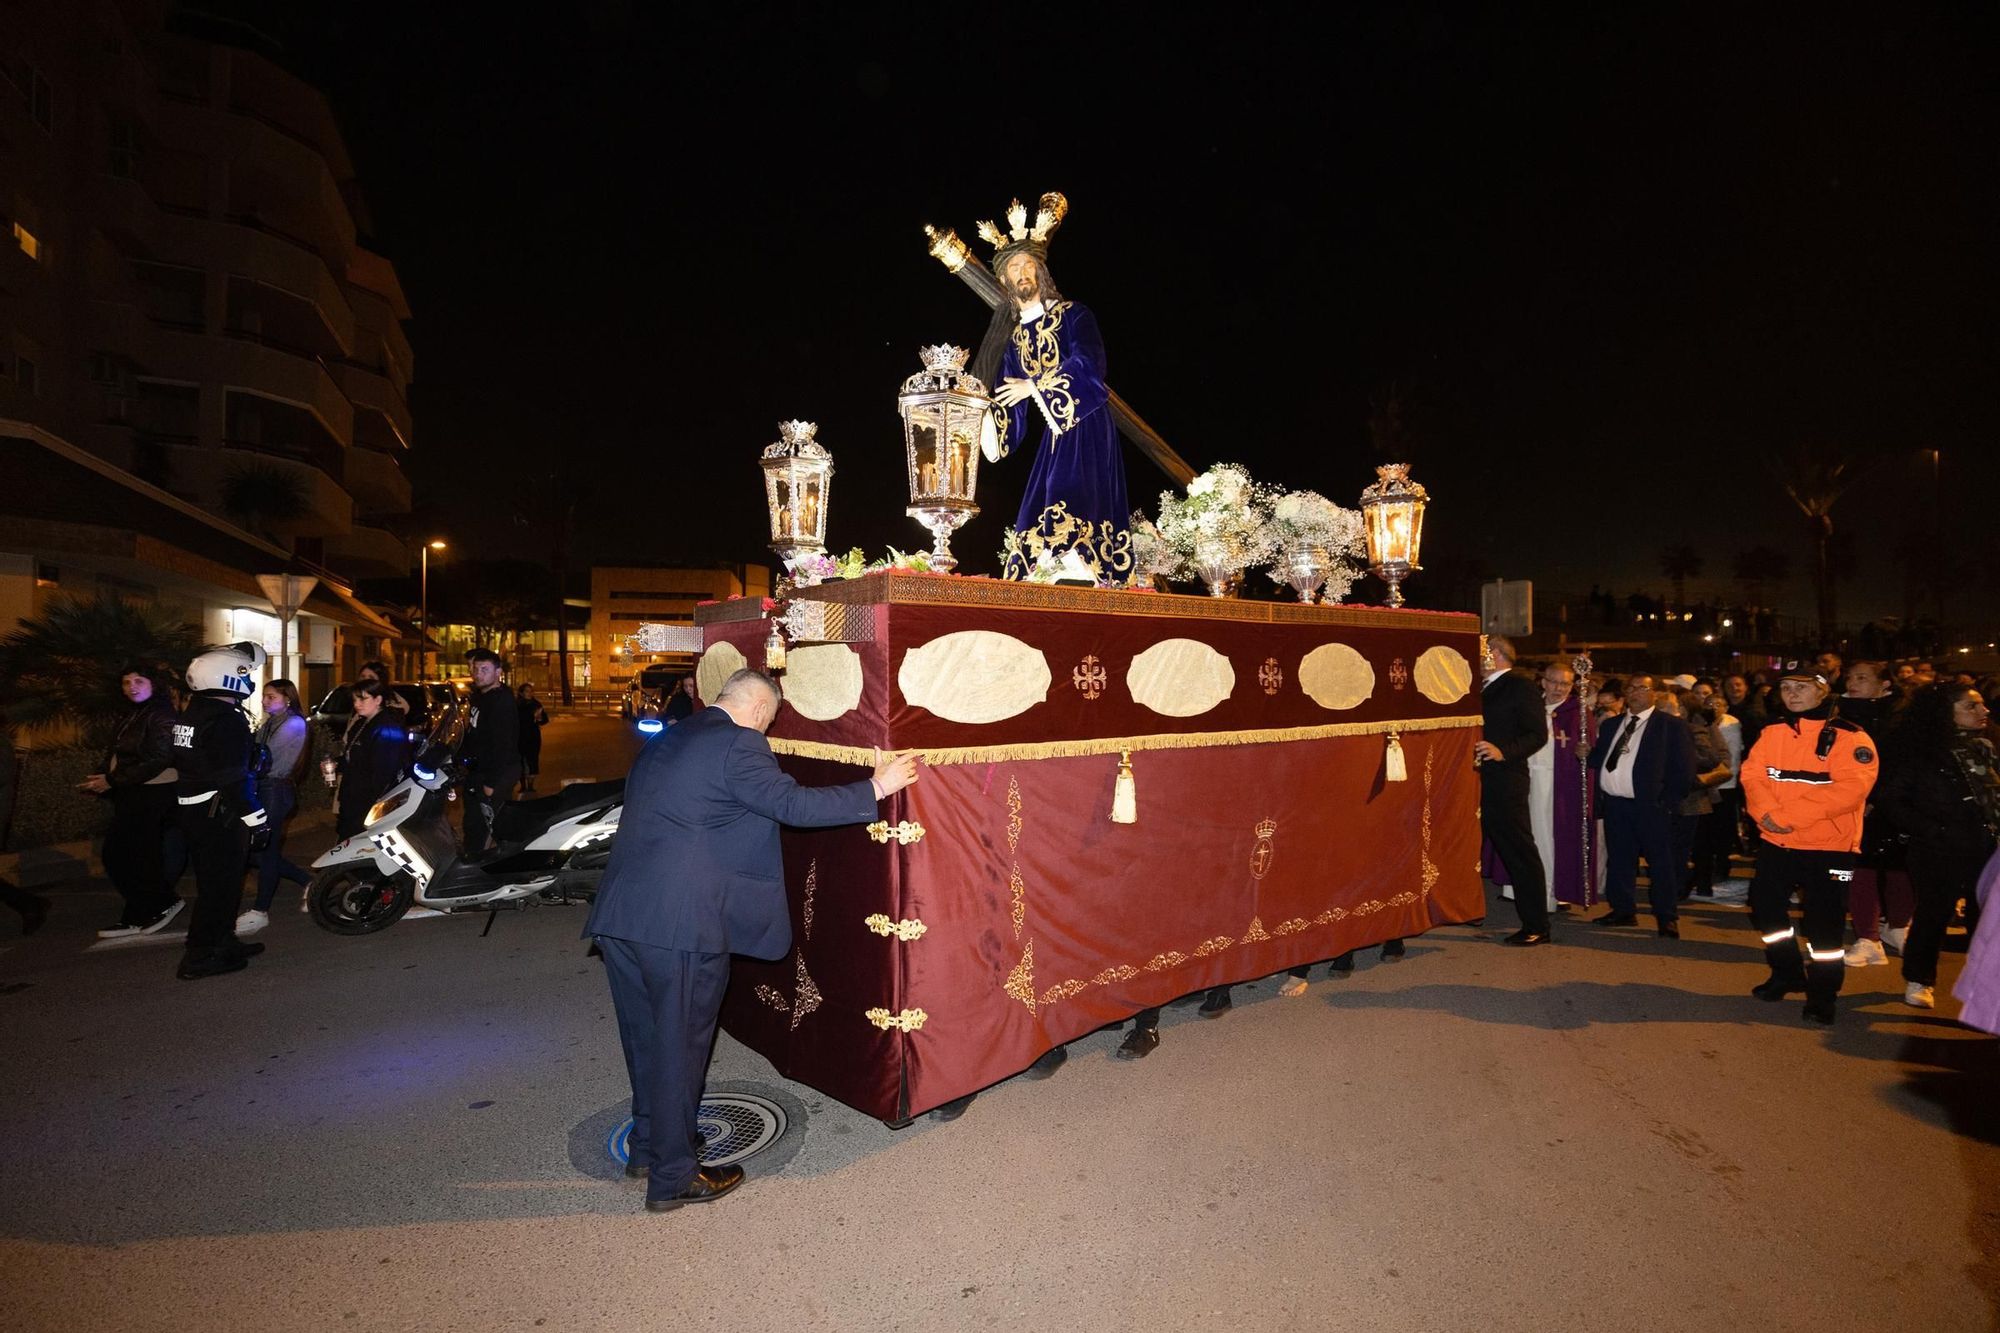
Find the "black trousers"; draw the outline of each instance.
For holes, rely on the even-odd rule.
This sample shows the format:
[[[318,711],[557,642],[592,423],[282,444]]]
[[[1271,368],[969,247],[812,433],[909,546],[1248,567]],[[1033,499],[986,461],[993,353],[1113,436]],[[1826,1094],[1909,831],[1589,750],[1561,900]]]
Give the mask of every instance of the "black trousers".
[[[1482,785],[1480,812],[1482,830],[1506,869],[1514,890],[1515,904],[1522,928],[1545,935],[1549,928],[1546,873],[1534,840],[1526,786]]]
[[[507,773],[492,783],[493,791],[489,796],[484,789],[487,783],[475,774],[467,779],[462,789],[464,854],[468,858],[476,858],[487,849],[498,814],[508,801],[519,778],[519,774]]]
[[[1957,899],[1974,895],[1979,873],[1993,850],[1991,846],[1969,845],[1913,840],[1908,844],[1907,867],[1915,899],[1915,909],[1903,950],[1902,972],[1905,982],[1931,986],[1936,984],[1939,956]]]
[[[105,872],[125,902],[124,919],[128,925],[149,922],[176,901],[165,875],[165,846],[167,832],[173,824],[177,808],[174,784],[165,783],[118,788],[113,792],[113,818],[104,843],[102,856]]]
[[[248,868],[251,831],[238,816],[225,812],[220,798],[213,798],[199,805],[179,807],[181,827],[196,878],[197,894],[187,936],[187,949],[191,952],[210,950],[235,940],[234,924],[241,907],[244,879]]]
[[[729,955],[677,951],[605,936],[596,936],[611,991],[632,1092],[633,1125],[629,1139],[629,1163],[649,1167],[647,1198],[670,1199],[690,1183],[699,1169],[700,1135],[698,1117],[719,1014],[730,971]]]
[[[1639,858],[1644,855],[1649,869],[1649,904],[1657,922],[1677,921],[1680,868],[1676,856],[1673,812],[1642,808],[1640,801],[1605,794],[1601,799],[1606,831],[1606,873],[1605,896],[1613,912],[1627,914],[1636,913],[1636,882]]]
[[[1857,858],[1855,853],[1788,849],[1767,840],[1760,852],[1748,896],[1752,923],[1763,939],[1773,978],[1806,991],[1810,1000],[1829,1001],[1840,992],[1845,970],[1843,959],[1849,888]],[[1796,890],[1800,893],[1805,941],[1811,965],[1802,960],[1790,911],[1790,895]]]

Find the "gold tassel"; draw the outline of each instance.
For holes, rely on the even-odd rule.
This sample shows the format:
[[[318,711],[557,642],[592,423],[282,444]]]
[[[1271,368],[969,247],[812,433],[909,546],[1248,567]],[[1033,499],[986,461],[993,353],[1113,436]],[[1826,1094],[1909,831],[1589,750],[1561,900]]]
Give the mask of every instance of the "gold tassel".
[[[1113,823],[1136,824],[1136,789],[1130,758],[1130,750],[1122,751],[1114,789],[1114,800],[1110,818]]]
[[[782,632],[774,622],[765,644],[765,669],[769,672],[784,671],[786,664],[786,646]]]
[[[1407,780],[1407,771],[1405,757],[1397,732],[1389,732],[1387,738],[1387,744],[1385,762],[1386,782],[1402,782]]]

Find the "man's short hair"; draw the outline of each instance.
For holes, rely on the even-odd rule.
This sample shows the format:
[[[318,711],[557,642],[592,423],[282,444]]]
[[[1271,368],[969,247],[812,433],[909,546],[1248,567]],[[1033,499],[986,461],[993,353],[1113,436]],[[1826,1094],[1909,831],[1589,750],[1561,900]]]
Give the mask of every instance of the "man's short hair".
[[[1498,635],[1489,635],[1487,640],[1489,650],[1496,658],[1504,658],[1510,667],[1518,660],[1514,645],[1509,637]]]
[[[489,662],[498,667],[504,668],[504,661],[497,653],[492,650],[481,647],[470,649],[466,655],[466,660],[469,665],[481,662]]]
[[[1565,673],[1573,683],[1576,679],[1576,672],[1574,667],[1569,663],[1558,660],[1550,662],[1543,667],[1544,674],[1552,670]]]
[[[746,667],[733,672],[725,681],[717,696],[718,701],[744,697],[753,687],[767,692],[774,701],[782,701],[782,692],[777,682],[762,671]]]

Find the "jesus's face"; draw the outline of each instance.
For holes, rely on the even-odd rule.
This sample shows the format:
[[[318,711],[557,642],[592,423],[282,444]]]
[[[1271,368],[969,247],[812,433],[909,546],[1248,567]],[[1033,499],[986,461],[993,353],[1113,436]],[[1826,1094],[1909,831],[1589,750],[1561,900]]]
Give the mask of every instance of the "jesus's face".
[[[1024,308],[1035,302],[1039,298],[1040,290],[1037,264],[1031,256],[1023,254],[1012,257],[1006,264],[1004,275],[1010,293],[1019,307]]]

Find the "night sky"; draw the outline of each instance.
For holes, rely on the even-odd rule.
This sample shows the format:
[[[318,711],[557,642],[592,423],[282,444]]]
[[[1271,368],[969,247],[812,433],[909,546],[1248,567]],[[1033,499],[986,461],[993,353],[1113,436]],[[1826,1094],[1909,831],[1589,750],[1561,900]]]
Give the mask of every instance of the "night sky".
[[[1506,15],[1423,17],[1404,4],[1349,19],[1232,5],[1190,19],[1135,5],[1047,7],[1040,27],[1014,7],[779,9],[581,3],[516,21],[504,7],[353,5],[279,29],[291,63],[327,90],[348,132],[380,248],[396,262],[415,313],[414,477],[426,521],[478,554],[540,556],[541,537],[509,523],[524,483],[563,467],[595,478],[584,558],[761,558],[765,520],[755,459],[782,417],[815,419],[836,460],[830,545],[924,546],[906,503],[894,395],[924,342],[978,344],[987,308],[925,253],[922,223],[953,226],[984,257],[973,223],[1056,188],[1072,208],[1050,251],[1057,283],[1098,313],[1115,388],[1197,468],[1225,459],[1350,504],[1389,452],[1370,438],[1371,407],[1399,392],[1406,454],[1433,497],[1424,562],[1438,580],[1504,574],[1559,589],[1665,587],[1660,551],[1686,541],[1708,562],[1691,595],[1729,596],[1733,554],[1767,544],[1792,555],[1783,610],[1810,610],[1806,528],[1761,461],[1771,449],[1808,445],[1878,457],[1878,471],[1834,513],[1857,538],[1843,619],[1901,612],[1906,538],[1946,542],[1971,569],[1994,569],[1996,395],[1996,8],[1984,4],[1734,9],[1514,7]],[[966,572],[987,572],[1028,471],[1021,456],[981,474],[985,513],[954,542]],[[1128,449],[1132,498],[1151,510],[1165,477]],[[1956,607],[2000,601],[1990,583],[1955,596]],[[1943,451],[1935,490],[1926,449]]]

